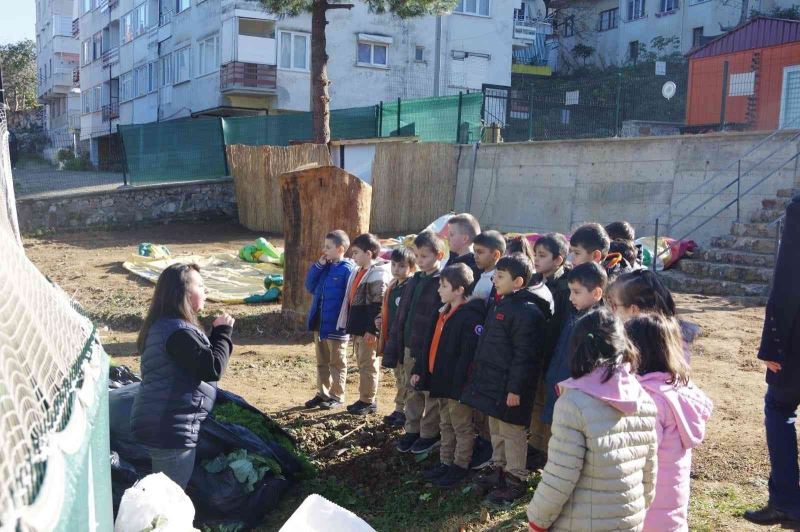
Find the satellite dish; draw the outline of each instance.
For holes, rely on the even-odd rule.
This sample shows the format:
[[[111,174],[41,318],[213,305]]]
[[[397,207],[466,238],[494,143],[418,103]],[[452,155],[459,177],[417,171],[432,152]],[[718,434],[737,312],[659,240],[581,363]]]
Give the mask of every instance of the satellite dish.
[[[675,83],[671,81],[668,81],[663,84],[662,89],[662,93],[663,97],[669,100],[670,99],[675,96],[677,88]]]

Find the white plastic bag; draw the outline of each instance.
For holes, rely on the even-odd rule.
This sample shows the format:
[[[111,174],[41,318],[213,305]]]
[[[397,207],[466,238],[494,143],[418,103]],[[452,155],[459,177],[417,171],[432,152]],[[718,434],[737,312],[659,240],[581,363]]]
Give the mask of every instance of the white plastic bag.
[[[196,530],[193,526],[195,512],[192,502],[180,487],[163,473],[148,475],[123,493],[113,532],[182,532]]]
[[[279,532],[375,532],[373,528],[355,514],[346,509],[339,506],[316,494],[308,496],[281,528]]]

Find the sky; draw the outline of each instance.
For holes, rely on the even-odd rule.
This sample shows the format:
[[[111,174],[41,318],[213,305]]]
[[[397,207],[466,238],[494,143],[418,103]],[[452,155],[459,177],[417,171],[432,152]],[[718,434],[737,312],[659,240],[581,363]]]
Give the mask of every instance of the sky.
[[[0,44],[5,44],[18,41],[25,38],[35,39],[35,0],[0,0],[3,5],[2,12],[0,16]]]

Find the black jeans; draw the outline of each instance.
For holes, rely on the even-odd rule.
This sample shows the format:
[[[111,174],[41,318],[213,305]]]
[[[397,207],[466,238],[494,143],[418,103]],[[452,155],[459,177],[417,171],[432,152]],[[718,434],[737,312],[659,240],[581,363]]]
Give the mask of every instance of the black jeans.
[[[800,520],[800,470],[798,464],[798,455],[796,425],[797,409],[800,404],[800,388],[792,390],[780,387],[769,386],[765,398],[765,420],[766,434],[771,466],[769,485],[769,501],[772,506],[787,513]]]

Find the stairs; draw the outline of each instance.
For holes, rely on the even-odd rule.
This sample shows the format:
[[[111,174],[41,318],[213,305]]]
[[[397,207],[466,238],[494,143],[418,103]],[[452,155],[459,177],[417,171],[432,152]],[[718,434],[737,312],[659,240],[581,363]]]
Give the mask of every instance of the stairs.
[[[712,238],[709,249],[697,249],[691,258],[685,258],[678,262],[673,269],[660,273],[662,280],[673,291],[726,297],[745,305],[765,305],[768,297],[775,264],[776,246],[776,227],[768,225],[783,214],[793,194],[793,190],[779,190],[777,199],[766,199],[762,201],[762,208],[751,216],[750,222],[734,222],[728,235]]]

